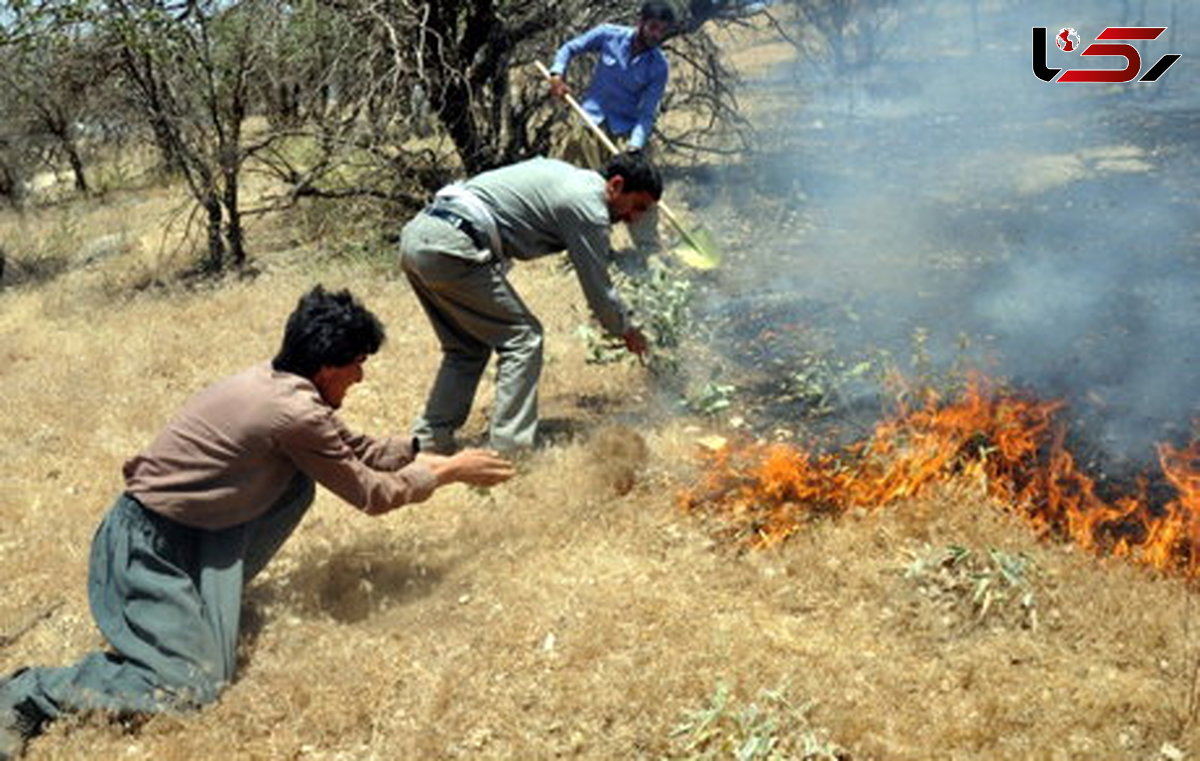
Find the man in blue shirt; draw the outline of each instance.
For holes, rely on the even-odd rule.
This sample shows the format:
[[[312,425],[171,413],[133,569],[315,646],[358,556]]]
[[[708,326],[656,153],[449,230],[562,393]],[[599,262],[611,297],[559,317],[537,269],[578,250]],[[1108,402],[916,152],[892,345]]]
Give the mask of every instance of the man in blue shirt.
[[[572,59],[581,53],[597,53],[597,59],[590,82],[580,105],[590,118],[612,137],[624,141],[626,150],[645,150],[669,76],[669,65],[659,46],[676,21],[673,7],[662,0],[649,0],[642,5],[636,27],[602,24],[566,42],[557,52],[551,69],[550,94],[561,99],[572,91],[563,78]],[[636,248],[644,255],[661,249],[657,229],[657,212],[653,208],[638,222],[627,227]],[[601,168],[606,162],[604,148],[587,132],[580,141],[572,141],[563,152],[568,160],[579,158],[590,168]]]
[[[627,149],[643,149],[653,129],[656,113],[668,79],[669,65],[659,46],[676,19],[672,6],[661,0],[651,0],[643,5],[635,28],[608,24],[600,25],[566,42],[557,52],[551,70],[551,94],[560,99],[571,91],[563,77],[572,59],[580,53],[590,52],[598,54],[591,81],[581,104],[586,113],[613,136],[625,138]]]

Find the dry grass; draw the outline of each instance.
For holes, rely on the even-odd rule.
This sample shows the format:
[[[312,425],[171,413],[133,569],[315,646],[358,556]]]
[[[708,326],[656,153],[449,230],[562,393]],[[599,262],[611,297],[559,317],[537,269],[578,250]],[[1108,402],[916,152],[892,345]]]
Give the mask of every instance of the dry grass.
[[[809,719],[856,758],[1145,758],[1198,745],[1186,702],[1198,662],[1186,635],[1195,624],[1183,585],[1036,542],[967,484],[949,485],[931,499],[814,528],[779,551],[740,556],[708,540],[704,527],[675,511],[674,495],[690,476],[696,431],[679,421],[649,424],[647,395],[636,367],[584,365],[582,345],[569,335],[584,314],[571,277],[550,262],[516,269],[518,284],[547,324],[550,351],[543,399],[546,416],[582,434],[531,458],[520,477],[486,495],[454,486],[423,505],[372,521],[322,494],[305,524],[249,593],[243,669],[219,704],[193,717],[157,717],[133,733],[95,719],[62,723],[32,745],[31,758],[219,758],[657,758],[681,755],[671,731],[725,682],[743,706],[764,690],[781,689],[797,705],[814,699]],[[295,297],[316,280],[353,288],[390,326],[390,342],[370,364],[367,382],[353,391],[345,416],[366,431],[402,431],[420,401],[436,363],[432,337],[403,281],[331,266],[318,272],[277,267],[254,281],[104,301],[104,273],[90,270],[39,288],[9,290],[0,299],[4,482],[0,526],[5,572],[0,588],[0,633],[26,632],[0,652],[0,668],[65,663],[99,645],[83,596],[90,532],[120,487],[119,468],[194,389],[270,354]],[[1026,553],[1034,560],[1039,626],[1032,630],[999,618],[977,622],[927,596],[905,573],[914,551],[951,544]]]
[[[548,352],[541,406],[554,428],[579,434],[530,458],[519,477],[487,494],[453,486],[421,505],[376,520],[361,516],[322,491],[305,523],[247,595],[243,661],[238,680],[215,706],[190,717],[159,716],[132,730],[93,717],[59,723],[31,745],[31,759],[174,759],[677,758],[693,753],[672,732],[726,683],[737,706],[767,707],[762,690],[779,690],[805,720],[856,759],[1172,759],[1200,749],[1191,696],[1200,664],[1193,599],[1183,583],[1037,541],[968,483],[949,483],[930,498],[814,526],[780,549],[742,556],[710,539],[705,526],[676,510],[675,496],[692,478],[699,425],[663,415],[635,365],[586,366],[585,349],[571,334],[587,313],[572,276],[552,261],[516,267],[514,281],[548,328]],[[403,279],[300,249],[272,256],[262,277],[198,290],[131,290],[140,255],[151,271],[168,201],[150,192],[119,210],[75,208],[81,238],[124,229],[130,249],[47,282],[0,292],[0,559],[0,636],[18,636],[0,649],[0,672],[31,664],[59,665],[101,645],[85,605],[86,559],[91,532],[121,486],[120,464],[145,444],[188,395],[213,380],[271,355],[296,296],[316,282],[352,288],[388,325],[391,338],[349,398],[344,416],[354,427],[374,432],[402,432],[422,400],[438,360],[432,334]],[[1025,554],[1033,561],[1037,627],[1020,616],[974,616],[908,575],[914,554],[950,545]],[[0,217],[0,234],[11,243],[20,227],[30,241],[54,219]],[[802,738],[780,732],[775,739],[795,757],[803,757]],[[482,409],[468,423],[468,434],[482,431]]]

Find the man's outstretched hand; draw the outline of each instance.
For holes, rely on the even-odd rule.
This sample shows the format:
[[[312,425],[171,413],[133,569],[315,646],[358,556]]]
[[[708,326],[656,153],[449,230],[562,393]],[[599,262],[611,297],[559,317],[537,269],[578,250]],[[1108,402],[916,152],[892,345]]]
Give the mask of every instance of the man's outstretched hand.
[[[439,486],[457,482],[478,486],[491,486],[506,481],[516,473],[512,463],[495,451],[480,449],[465,449],[449,456],[422,453],[419,457],[433,472],[437,478]]]

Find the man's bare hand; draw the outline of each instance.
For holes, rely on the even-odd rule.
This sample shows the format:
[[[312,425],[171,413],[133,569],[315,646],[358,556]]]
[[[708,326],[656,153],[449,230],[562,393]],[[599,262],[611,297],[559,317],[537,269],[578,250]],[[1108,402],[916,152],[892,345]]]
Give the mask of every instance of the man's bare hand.
[[[491,486],[506,481],[516,473],[512,463],[494,451],[481,449],[464,449],[455,454],[436,461],[428,462],[437,477],[439,485],[457,482],[478,486]]]
[[[562,77],[557,74],[552,74],[549,79],[550,87],[550,94],[557,99],[562,100],[571,93],[571,89]]]
[[[626,349],[636,355],[640,361],[645,362],[648,352],[648,342],[644,334],[638,328],[629,328],[622,336]]]

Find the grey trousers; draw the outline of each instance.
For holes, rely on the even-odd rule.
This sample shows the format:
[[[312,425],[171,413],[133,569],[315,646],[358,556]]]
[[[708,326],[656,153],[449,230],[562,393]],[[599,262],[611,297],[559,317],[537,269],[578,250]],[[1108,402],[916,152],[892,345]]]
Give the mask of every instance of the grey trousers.
[[[489,446],[502,452],[532,447],[537,428],[537,390],[543,363],[543,328],[512,287],[499,263],[478,263],[462,257],[476,252],[469,238],[443,220],[419,213],[403,228],[400,246],[401,265],[432,325],[442,348],[442,361],[422,414],[415,422],[413,433],[429,451],[450,452],[456,447],[454,435],[468,417],[479,382],[493,351],[498,357],[495,397],[489,428]]]
[[[16,708],[39,730],[44,723],[67,713],[96,709],[119,714],[144,713],[192,709],[213,701],[234,676],[243,586],[266,565],[294,530],[312,502],[316,491],[311,479],[298,473],[281,499],[264,515],[248,523],[215,532],[188,527],[151,512],[127,495],[120,496],[96,530],[91,549],[88,590],[91,612],[112,650],[89,654],[73,666],[25,668],[0,683],[0,708]]]

